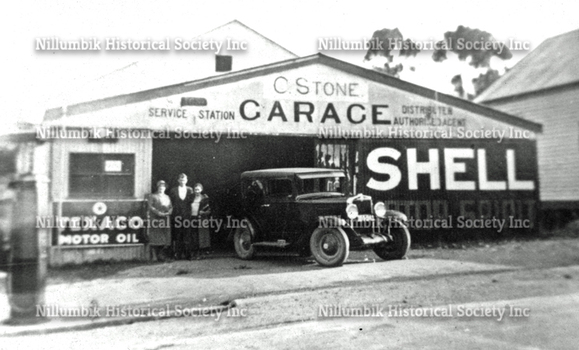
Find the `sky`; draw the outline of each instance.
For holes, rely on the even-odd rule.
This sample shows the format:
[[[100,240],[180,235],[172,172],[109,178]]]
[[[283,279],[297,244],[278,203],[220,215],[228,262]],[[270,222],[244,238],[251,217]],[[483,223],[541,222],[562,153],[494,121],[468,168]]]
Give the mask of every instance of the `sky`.
[[[547,38],[579,28],[577,17],[579,7],[575,1],[504,1],[488,0],[475,2],[450,0],[442,2],[341,0],[311,1],[243,1],[223,0],[201,1],[91,1],[55,0],[44,2],[25,1],[11,2],[10,9],[3,10],[1,40],[2,54],[1,76],[4,81],[4,112],[0,118],[4,125],[19,120],[38,121],[46,109],[54,106],[54,97],[130,63],[144,59],[152,52],[43,52],[35,51],[35,38],[56,37],[67,39],[116,37],[136,40],[174,38],[193,38],[223,24],[236,19],[300,56],[309,55],[318,52],[318,39],[331,37],[351,40],[370,39],[375,30],[398,28],[405,37],[424,41],[441,40],[445,31],[454,31],[460,25],[476,28],[489,32],[497,39],[503,41],[511,39],[529,42],[533,49]],[[430,62],[415,62],[416,70],[401,78],[446,93],[452,93],[448,77],[466,69],[468,64],[450,60],[443,65]],[[363,65],[364,51],[351,52],[323,52],[352,63]],[[501,66],[511,66],[529,52],[516,52],[515,57]]]

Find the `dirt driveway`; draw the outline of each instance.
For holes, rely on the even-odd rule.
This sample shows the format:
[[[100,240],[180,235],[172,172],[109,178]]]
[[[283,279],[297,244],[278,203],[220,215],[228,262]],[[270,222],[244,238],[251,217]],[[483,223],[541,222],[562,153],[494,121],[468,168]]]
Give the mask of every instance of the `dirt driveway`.
[[[217,278],[250,275],[283,273],[295,271],[306,271],[320,268],[313,259],[276,254],[260,254],[256,259],[249,261],[237,259],[234,252],[209,252],[202,260],[188,261],[176,261],[168,263],[144,262],[110,263],[99,263],[76,266],[69,266],[49,269],[48,284],[58,284],[76,282],[101,278],[141,278],[145,277],[158,278],[189,275],[198,278]],[[407,259],[432,259],[451,260],[526,268],[542,268],[574,265],[579,264],[579,239],[568,237],[552,237],[548,239],[510,240],[506,241],[448,244],[443,247],[421,246],[412,248]],[[362,251],[352,252],[346,264],[382,261],[371,251]]]
[[[249,292],[245,295],[238,295],[238,309],[248,311],[245,317],[224,317],[219,320],[184,317],[83,331],[21,337],[6,339],[6,348],[23,348],[41,344],[48,348],[118,348],[158,349],[163,348],[229,348],[234,349],[279,348],[296,349],[301,348],[324,349],[329,345],[339,348],[363,347],[368,349],[477,348],[576,348],[576,332],[568,331],[579,326],[576,315],[579,284],[579,239],[552,237],[548,239],[518,240],[453,246],[442,248],[426,247],[413,249],[407,261],[373,263],[377,259],[372,252],[355,252],[343,267],[332,269],[320,268],[313,260],[294,257],[263,256],[251,261],[242,261],[227,253],[209,255],[205,259],[193,262],[100,264],[54,269],[50,271],[49,288],[69,288],[74,285],[97,284],[110,279],[113,283],[140,284],[155,280],[164,285],[177,282],[190,288],[199,288],[200,284],[219,285],[218,291],[243,287]],[[360,319],[320,319],[320,307],[337,305],[352,308],[370,306],[405,309],[473,307],[479,309],[507,308],[507,304],[530,309],[530,317],[499,321],[488,318],[413,318],[409,317]],[[378,271],[389,272],[391,276],[375,277]]]

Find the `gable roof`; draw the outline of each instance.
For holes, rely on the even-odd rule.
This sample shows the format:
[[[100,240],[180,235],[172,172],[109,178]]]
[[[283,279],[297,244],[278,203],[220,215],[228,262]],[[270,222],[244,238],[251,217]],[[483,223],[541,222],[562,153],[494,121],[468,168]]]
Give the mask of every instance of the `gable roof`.
[[[272,40],[260,33],[251,28],[239,21],[239,20],[235,19],[204,34],[201,36],[209,35],[220,30],[225,27],[231,30],[237,30],[237,28],[242,28],[248,31],[252,32],[258,36],[266,40],[280,49],[285,51],[286,53],[295,57],[299,56],[290,51],[276,42]]]
[[[546,40],[482,93],[475,101],[485,103],[509,97],[519,96],[565,86],[579,84],[579,59],[577,59],[577,48],[579,44],[579,29],[550,38]]]
[[[167,54],[161,53],[153,55],[149,55],[144,59],[130,63],[83,85],[67,91],[56,99],[58,104],[63,105],[104,98],[110,96],[131,93],[206,77],[223,74],[206,68],[208,63],[210,68],[214,67],[214,61],[207,61],[214,58],[213,52],[206,56],[204,51],[186,51],[182,50],[168,59]],[[254,52],[263,47],[267,47],[267,52],[260,52],[252,56],[252,65],[247,61],[241,62],[234,59],[233,70],[237,70],[261,65],[291,58],[299,57],[280,45],[237,20],[236,19],[202,34],[189,38],[181,38],[185,41],[196,41],[227,38],[236,39],[249,42]]]
[[[104,109],[140,102],[198,90],[210,87],[237,82],[252,78],[317,64],[327,66],[343,72],[355,75],[365,79],[389,86],[439,102],[484,116],[502,122],[537,132],[542,132],[542,125],[478,104],[456,97],[448,95],[423,87],[371,70],[364,68],[318,53],[310,56],[297,58],[226,74],[188,82],[127,94],[50,109],[46,111],[44,121],[51,121],[67,116],[77,115]]]

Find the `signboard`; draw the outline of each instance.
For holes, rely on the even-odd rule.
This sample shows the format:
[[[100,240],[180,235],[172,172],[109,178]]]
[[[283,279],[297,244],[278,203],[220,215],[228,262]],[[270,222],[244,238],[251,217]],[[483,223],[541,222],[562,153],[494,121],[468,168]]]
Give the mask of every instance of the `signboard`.
[[[105,172],[121,172],[122,170],[122,161],[120,160],[105,160]]]
[[[171,133],[176,139],[221,138],[241,138],[247,135],[304,135],[338,139],[359,138],[390,139],[464,139],[481,138],[502,140],[506,138],[531,139],[535,135],[528,130],[513,126],[502,120],[472,112],[473,108],[461,108],[394,86],[387,85],[321,64],[312,65],[264,75],[252,76],[240,81],[204,85],[202,89],[195,89],[192,82],[191,91],[170,96],[84,113],[81,118],[73,117],[59,122],[89,127],[108,125],[114,137],[141,137],[170,138]],[[114,128],[132,129],[115,134]]]
[[[536,225],[538,190],[535,142],[520,140],[499,143],[485,140],[364,140],[361,149],[361,177],[356,191],[371,195],[376,200],[384,201],[388,208],[403,212],[408,216],[411,228],[415,230],[460,229],[490,229],[500,233],[505,230],[522,229],[533,229]]]
[[[61,214],[50,218],[37,218],[37,225],[44,227],[49,227],[53,229],[52,245],[71,246],[82,246],[124,244],[140,244],[144,243],[143,239],[144,229],[146,225],[146,212],[144,207],[145,201],[66,201],[54,203],[54,213]]]

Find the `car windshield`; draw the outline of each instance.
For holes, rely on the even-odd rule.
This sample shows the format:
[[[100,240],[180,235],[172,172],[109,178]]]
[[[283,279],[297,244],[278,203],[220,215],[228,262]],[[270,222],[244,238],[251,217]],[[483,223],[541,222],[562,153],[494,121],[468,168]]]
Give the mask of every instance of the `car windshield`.
[[[334,195],[340,195],[345,194],[346,189],[345,178],[343,177],[318,177],[314,178],[299,179],[299,185],[298,194],[302,195],[305,194]]]

